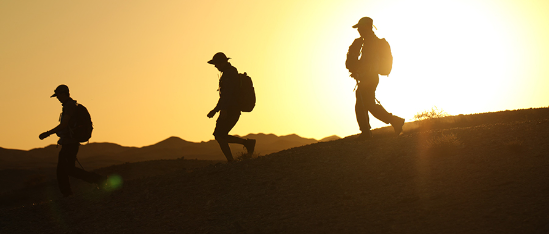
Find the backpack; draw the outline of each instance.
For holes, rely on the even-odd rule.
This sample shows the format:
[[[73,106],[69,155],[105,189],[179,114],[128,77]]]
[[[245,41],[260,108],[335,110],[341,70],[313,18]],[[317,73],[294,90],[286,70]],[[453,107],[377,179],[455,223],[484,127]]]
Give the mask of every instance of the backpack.
[[[76,103],[77,108],[74,117],[76,121],[74,123],[70,128],[71,137],[79,142],[88,142],[91,137],[93,129],[93,124],[91,120],[91,117],[86,107],[81,104]]]
[[[392,55],[390,46],[388,42],[383,38],[378,41],[378,58],[379,62],[378,67],[378,74],[382,75],[389,76],[390,73],[392,69],[393,57]]]
[[[239,73],[240,83],[239,104],[240,110],[244,112],[250,112],[254,109],[256,101],[255,91],[253,85],[251,78],[247,75],[246,71],[245,73]]]

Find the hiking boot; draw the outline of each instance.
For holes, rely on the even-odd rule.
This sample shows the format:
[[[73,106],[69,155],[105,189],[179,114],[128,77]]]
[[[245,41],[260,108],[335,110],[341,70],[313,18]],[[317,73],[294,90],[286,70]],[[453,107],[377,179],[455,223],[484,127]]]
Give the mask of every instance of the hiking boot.
[[[359,141],[369,140],[373,138],[372,133],[369,129],[368,131],[362,132],[357,139]]]
[[[395,120],[390,124],[392,125],[397,136],[399,136],[403,130],[403,126],[405,121],[405,119],[395,116]]]
[[[252,156],[253,153],[255,148],[256,140],[254,139],[246,139],[245,142],[244,146],[246,149],[249,156]]]

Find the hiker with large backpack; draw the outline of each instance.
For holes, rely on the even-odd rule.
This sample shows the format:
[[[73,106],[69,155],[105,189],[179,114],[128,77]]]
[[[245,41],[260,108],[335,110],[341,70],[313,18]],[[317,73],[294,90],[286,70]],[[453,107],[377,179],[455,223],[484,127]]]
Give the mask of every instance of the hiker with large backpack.
[[[102,189],[107,183],[106,177],[75,167],[75,160],[79,149],[80,143],[88,141],[91,136],[92,128],[93,130],[90,114],[84,106],[78,103],[70,97],[69,88],[65,85],[59,85],[55,90],[51,97],[56,97],[61,102],[63,107],[60,117],[60,124],[54,128],[39,135],[39,138],[42,140],[55,133],[59,137],[58,144],[62,146],[59,152],[57,170],[57,175],[58,185],[62,194],[66,197],[73,195],[69,181],[69,176],[81,179],[87,182],[96,184]]]
[[[351,76],[357,81],[356,100],[356,104],[355,108],[357,120],[361,133],[358,139],[363,140],[367,140],[372,138],[371,127],[369,123],[368,111],[375,117],[385,123],[392,125],[397,135],[401,133],[405,120],[388,112],[383,108],[375,97],[375,93],[379,80],[379,75],[383,75],[388,76],[391,71],[393,59],[390,47],[386,40],[378,38],[373,31],[373,20],[368,17],[362,17],[356,25],[352,26],[358,30],[360,37],[354,40],[349,48],[346,61],[346,66],[349,71]]]
[[[235,143],[242,144],[247,150],[247,155],[252,156],[255,147],[256,139],[245,139],[235,136],[229,135],[229,131],[235,126],[239,119],[242,111],[251,112],[255,105],[255,94],[251,79],[246,73],[239,74],[237,69],[228,62],[229,58],[222,52],[217,52],[208,63],[214,65],[222,74],[219,80],[219,99],[217,104],[214,109],[207,114],[207,118],[212,118],[218,111],[220,113],[216,122],[216,126],[213,134],[218,142],[223,153],[230,163],[234,160],[228,143]]]

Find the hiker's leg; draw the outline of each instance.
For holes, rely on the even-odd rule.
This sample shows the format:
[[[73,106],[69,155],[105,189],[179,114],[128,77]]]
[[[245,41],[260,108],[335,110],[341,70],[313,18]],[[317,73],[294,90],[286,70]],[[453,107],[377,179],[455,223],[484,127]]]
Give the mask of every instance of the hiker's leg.
[[[393,115],[392,114],[387,112],[382,106],[376,103],[375,98],[375,89],[366,89],[363,93],[363,100],[368,110],[374,117],[387,124],[391,123],[393,119]]]
[[[228,143],[232,143],[245,144],[246,140],[242,138],[236,136],[228,135],[229,131],[235,126],[238,121],[240,117],[241,113],[240,111],[228,111],[228,113],[226,121],[227,126],[228,126],[226,139]]]
[[[226,139],[227,143],[235,143],[243,145],[247,150],[248,155],[252,157],[255,148],[256,140],[252,139],[246,139],[238,137],[237,136],[227,135]],[[229,115],[230,117],[229,123],[231,124],[231,128],[236,125],[240,117],[241,113],[240,111],[234,111]]]
[[[240,139],[241,140],[245,140],[234,136],[229,136],[229,132],[236,124],[240,117],[240,111],[228,111],[224,119],[220,119],[220,117],[218,117],[215,130],[213,135],[214,135],[222,151],[229,162],[233,161],[233,157],[228,143],[241,143]]]
[[[78,144],[69,144],[63,147],[67,147],[69,148],[71,153],[68,157],[68,161],[71,162],[68,166],[67,171],[68,175],[75,178],[83,180],[89,183],[99,183],[103,178],[103,177],[95,173],[86,171],[83,169],[76,167],[75,164],[76,159],[80,144],[76,143]]]
[[[399,134],[402,132],[402,128],[404,124],[404,119],[393,115],[385,110],[380,104],[376,104],[375,97],[375,93],[379,80],[378,75],[368,76],[368,79],[362,80],[357,89],[357,93],[361,95],[356,98],[361,98],[363,104],[365,105],[362,107],[369,111],[374,117],[387,124],[391,124],[393,126],[396,133]],[[368,114],[367,117],[368,120]],[[358,119],[359,122],[359,116]],[[370,124],[369,127],[370,130]]]
[[[227,138],[227,142],[230,143],[235,143],[242,144],[244,145],[246,141],[246,139],[240,138],[236,136],[228,135]]]
[[[256,141],[255,139],[245,139],[230,135],[226,137],[228,143],[237,143],[242,145],[246,148],[248,157],[249,156],[252,156],[254,152]]]
[[[362,90],[358,88],[356,91],[356,103],[355,107],[356,117],[361,133],[362,132],[370,131],[371,127],[369,123],[368,109],[366,107],[364,101],[363,103],[364,98],[363,97]]]
[[[394,115],[392,115],[392,113],[387,112],[383,106],[375,102],[375,95],[373,90],[372,93],[368,93],[369,97],[367,104],[368,108],[372,115],[381,121],[387,124],[391,124],[393,126],[396,133],[398,135],[402,132],[402,128],[404,124],[404,119]]]
[[[226,139],[226,137],[222,137],[216,136],[215,138],[217,141],[222,151],[222,152],[228,161],[229,162],[233,161],[233,157],[228,143]]]
[[[74,160],[70,160],[72,154],[76,154],[74,147],[70,147],[69,145],[63,145],[59,153],[57,168],[56,172],[57,176],[58,185],[61,192],[64,196],[72,195],[72,191],[70,186],[69,177],[69,172],[72,162],[72,167],[74,167]]]

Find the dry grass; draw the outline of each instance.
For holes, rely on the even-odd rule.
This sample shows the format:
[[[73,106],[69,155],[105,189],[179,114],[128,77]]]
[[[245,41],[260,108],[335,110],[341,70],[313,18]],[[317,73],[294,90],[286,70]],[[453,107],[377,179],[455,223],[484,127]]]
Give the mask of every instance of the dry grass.
[[[247,153],[243,151],[243,152],[238,153],[236,159],[234,160],[239,161],[243,161],[257,158],[261,156],[261,155],[257,153],[252,153],[254,154],[250,155]]]
[[[447,152],[455,150],[463,147],[463,143],[457,138],[457,136],[453,133],[446,134],[444,133],[439,136],[432,137],[432,138],[426,141],[428,149],[440,152]]]
[[[525,144],[524,146],[524,141],[517,138],[514,139],[509,141],[505,143],[506,147],[511,151],[515,153],[521,153],[525,151],[526,149]]]

